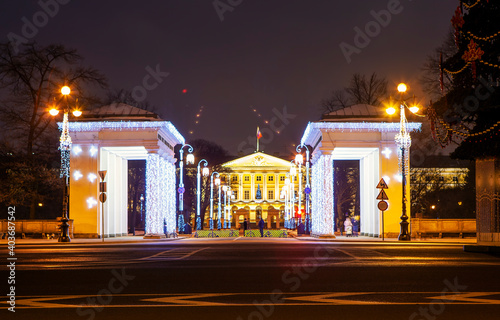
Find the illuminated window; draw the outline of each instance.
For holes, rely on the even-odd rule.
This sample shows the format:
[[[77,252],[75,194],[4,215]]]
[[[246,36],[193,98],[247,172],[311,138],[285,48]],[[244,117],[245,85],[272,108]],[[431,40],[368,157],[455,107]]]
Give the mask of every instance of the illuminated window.
[[[249,200],[250,198],[250,192],[249,190],[245,190],[244,193],[244,198],[245,200]]]
[[[274,191],[272,190],[268,190],[268,200],[274,200]]]
[[[232,193],[234,197],[235,200],[239,199],[238,198],[238,191],[237,190],[233,190]]]
[[[280,175],[280,181],[283,182],[284,182],[286,178],[285,177],[284,175]]]
[[[256,175],[256,181],[258,182],[262,181],[262,176],[258,175],[257,177]]]
[[[232,175],[232,181],[234,182],[238,182],[238,176],[234,175],[233,177]]]
[[[269,182],[273,182],[274,180],[274,175],[270,175],[269,174],[268,179]]]
[[[250,177],[247,175],[245,176],[244,177],[244,181],[246,182],[250,181]]]

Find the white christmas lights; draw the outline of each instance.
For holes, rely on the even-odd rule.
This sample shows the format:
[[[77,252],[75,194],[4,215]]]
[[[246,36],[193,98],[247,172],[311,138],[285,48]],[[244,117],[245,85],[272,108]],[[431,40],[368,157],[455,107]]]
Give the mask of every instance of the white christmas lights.
[[[88,197],[90,198],[87,198],[86,203],[87,201],[88,209],[94,208],[93,207],[98,204],[97,203],[96,199],[92,197]]]
[[[400,132],[400,122],[310,122],[305,130],[300,144],[311,144],[315,142],[308,140],[314,137],[314,132],[318,130],[346,132],[367,131],[390,132]],[[420,130],[421,128],[421,123],[409,122],[406,128],[408,132]]]
[[[77,181],[84,176],[82,174],[80,171],[76,170],[77,171],[74,171],[73,177],[75,181]]]
[[[316,235],[333,235],[334,227],[333,221],[334,199],[334,191],[333,162],[331,155],[321,155],[317,161],[313,164],[312,169],[312,228],[311,232]]]
[[[69,130],[72,132],[94,132],[104,130],[122,131],[125,130],[138,130],[151,129],[164,130],[170,133],[178,140],[176,143],[185,144],[185,139],[178,131],[172,123],[168,121],[152,121],[148,122],[144,121],[141,122],[137,121],[110,121],[88,122],[73,122],[69,123]],[[63,127],[63,123],[58,123],[60,129]]]
[[[93,157],[97,154],[98,149],[94,146],[91,146],[89,150],[90,155]]]
[[[159,166],[160,158],[158,154],[154,153],[149,153],[146,163],[146,234],[159,234],[163,233],[162,227],[163,223],[161,212],[160,187],[160,170]]]
[[[146,234],[164,234],[164,223],[166,223],[166,232],[169,234],[175,232],[176,224],[175,218],[176,210],[175,165],[166,159],[154,153],[149,153],[146,164],[146,228]]]
[[[74,146],[73,149],[73,153],[76,155],[78,155],[82,152],[82,148],[79,146]]]
[[[92,183],[96,180],[97,177],[98,176],[93,173],[89,173],[87,176],[88,180]]]

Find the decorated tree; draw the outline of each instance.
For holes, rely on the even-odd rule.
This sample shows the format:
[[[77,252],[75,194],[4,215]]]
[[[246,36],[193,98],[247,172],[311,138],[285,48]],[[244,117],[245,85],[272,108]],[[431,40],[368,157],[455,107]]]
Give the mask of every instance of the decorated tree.
[[[470,0],[460,2],[451,20],[454,31],[454,39],[456,50],[450,50],[445,54],[441,54],[439,63],[441,96],[429,109],[429,116],[434,139],[443,147],[452,142],[458,143],[459,146],[454,153],[455,157],[470,159],[495,156],[499,155],[500,140],[498,134],[500,127],[500,82],[500,63],[499,59],[500,45],[500,0]]]

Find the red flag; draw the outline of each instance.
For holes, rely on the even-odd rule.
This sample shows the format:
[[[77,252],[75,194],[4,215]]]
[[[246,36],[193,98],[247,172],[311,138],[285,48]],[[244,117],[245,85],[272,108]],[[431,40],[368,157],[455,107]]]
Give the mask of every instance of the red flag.
[[[257,139],[259,139],[263,136],[262,135],[260,131],[259,127],[257,127]]]

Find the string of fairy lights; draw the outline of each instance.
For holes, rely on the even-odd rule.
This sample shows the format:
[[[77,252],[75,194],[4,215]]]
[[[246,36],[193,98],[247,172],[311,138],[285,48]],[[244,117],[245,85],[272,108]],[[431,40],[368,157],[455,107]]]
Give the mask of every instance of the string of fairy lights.
[[[440,78],[441,90],[444,91],[443,78],[443,72],[445,72],[453,77],[469,69],[471,69],[473,79],[476,80],[476,62],[488,67],[500,69],[500,64],[490,62],[483,59],[484,53],[482,44],[489,43],[497,38],[500,34],[500,30],[489,35],[478,35],[471,31],[462,29],[465,23],[464,16],[464,8],[468,10],[480,4],[483,0],[478,0],[470,4],[462,0],[450,22],[455,30],[455,45],[459,46],[460,36],[469,41],[467,48],[462,54],[463,66],[456,70],[452,70],[443,65],[442,54],[440,60],[440,66],[441,74]],[[488,128],[478,132],[471,133],[469,128],[460,123],[453,125],[445,121],[437,115],[433,108],[429,108],[428,115],[431,122],[431,130],[434,138],[444,148],[452,141],[453,136],[463,141],[468,140],[475,143],[484,142],[498,135],[500,127],[500,121],[494,123]]]

